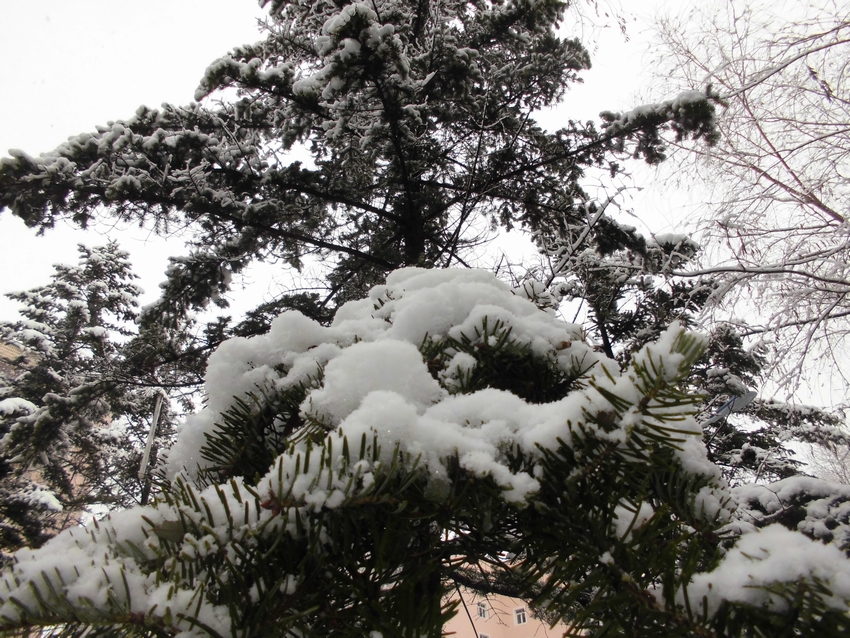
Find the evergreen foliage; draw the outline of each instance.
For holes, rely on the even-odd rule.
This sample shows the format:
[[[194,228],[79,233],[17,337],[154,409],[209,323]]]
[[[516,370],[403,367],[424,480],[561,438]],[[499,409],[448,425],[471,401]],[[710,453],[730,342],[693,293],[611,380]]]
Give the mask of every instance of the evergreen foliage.
[[[89,526],[63,532],[42,549],[20,551],[0,580],[0,633],[12,635],[43,627],[57,636],[438,636],[455,607],[445,596],[456,585],[524,597],[547,618],[596,635],[668,636],[766,634],[841,635],[848,630],[849,577],[844,529],[846,494],[833,486],[792,481],[768,490],[778,501],[731,489],[706,451],[696,414],[739,392],[764,363],[729,330],[707,339],[685,329],[715,289],[711,281],[684,283],[672,277],[698,250],[687,238],[645,238],[606,215],[607,204],[589,204],[579,182],[590,167],[614,173],[629,155],[653,163],[665,158],[665,136],[717,142],[710,89],[620,114],[604,113],[602,126],[569,121],[555,133],[538,127],[533,113],[558,101],[590,59],[580,43],[556,33],[568,4],[556,0],[493,2],[382,0],[370,3],[270,1],[264,41],[237,49],[209,66],[191,106],[139,110],[134,117],[74,138],[39,159],[17,152],[0,163],[0,204],[41,231],[66,218],[84,226],[104,216],[151,224],[162,233],[179,224],[196,231],[191,255],[173,259],[161,300],[141,316],[138,333],[124,331],[120,350],[105,338],[103,313],[135,317],[128,269],[112,246],[117,279],[92,291],[123,289],[65,341],[83,355],[38,363],[50,384],[62,364],[82,380],[12,404],[4,422],[3,467],[15,481],[31,481],[30,466],[46,472],[93,438],[98,422],[146,414],[139,387],[192,388],[206,366],[206,405],[188,418],[162,466],[161,491],[152,505],[118,512]],[[224,317],[198,328],[189,311],[223,302],[233,277],[257,259],[300,267],[317,258],[326,274],[323,293],[293,291],[260,305],[235,327]],[[552,260],[551,273],[510,290],[485,272],[432,268],[467,263],[486,226],[528,229]],[[765,431],[753,464],[735,428],[708,436],[713,457],[735,471],[786,477],[788,464],[768,464],[788,430]],[[563,296],[581,298],[590,310],[595,348],[582,328],[554,318]],[[111,447],[97,444],[85,456],[92,486],[101,489]],[[82,305],[36,307],[40,324],[64,327]],[[43,540],[42,522],[18,522],[15,533],[36,545]],[[796,413],[800,435],[817,436],[821,415]],[[13,330],[39,348],[45,332],[22,324]],[[137,450],[125,443],[117,463],[131,471]],[[27,431],[54,450],[23,450]],[[796,499],[792,516],[772,516],[787,499]],[[773,420],[785,408],[761,405]],[[66,299],[61,285],[44,298]]]
[[[482,2],[386,0],[377,3],[271,2],[262,42],[238,48],[210,65],[195,95],[200,103],[141,110],[133,117],[72,138],[51,153],[35,158],[18,151],[0,163],[0,205],[42,231],[64,218],[84,226],[98,219],[118,218],[152,225],[158,233],[186,227],[195,232],[190,256],[174,258],[160,304],[145,314],[144,321],[172,320],[211,302],[221,304],[233,276],[255,260],[283,263],[299,268],[310,258],[324,263],[326,289],[319,298],[294,291],[270,302],[278,311],[293,306],[316,318],[330,318],[336,305],[359,297],[400,266],[465,264],[485,227],[542,229],[554,213],[583,223],[573,202],[584,197],[579,181],[590,166],[618,173],[618,159],[632,155],[656,162],[663,154],[665,130],[673,137],[714,139],[712,101],[698,92],[623,115],[609,114],[601,125],[568,121],[556,132],[547,132],[535,122],[534,112],[557,103],[591,61],[581,42],[557,35],[568,4],[559,0],[500,3]]]
[[[134,335],[137,312],[136,299],[140,292],[126,254],[114,243],[98,248],[79,247],[80,259],[78,266],[58,265],[50,283],[32,290],[7,295],[22,304],[22,320],[0,323],[0,337],[22,347],[16,370],[0,389],[0,547],[4,554],[24,546],[38,546],[64,526],[77,523],[87,507],[98,504],[112,509],[138,503],[143,485],[136,476],[157,393],[145,388],[140,379],[130,383],[123,375],[125,345]],[[159,430],[168,434],[171,421],[167,406]]]
[[[775,525],[747,531],[729,517],[735,503],[718,470],[707,459],[693,414],[700,399],[689,391],[690,371],[704,353],[706,339],[675,326],[633,355],[626,371],[582,342],[578,327],[563,323],[483,272],[409,269],[397,272],[367,300],[342,307],[332,327],[324,328],[291,311],[279,317],[268,336],[229,341],[211,360],[208,382],[213,404],[187,425],[169,458],[169,467],[184,467],[152,506],[118,513],[88,529],[68,530],[41,551],[21,553],[0,584],[0,614],[3,630],[68,622],[57,635],[78,635],[90,626],[100,635],[262,636],[325,635],[439,636],[445,619],[457,610],[444,597],[455,584],[527,597],[552,620],[563,618],[594,635],[705,636],[769,635],[786,630],[798,635],[839,636],[848,630],[846,560],[835,537],[824,545]],[[529,373],[560,388],[549,396],[517,396],[522,381],[509,378]],[[262,476],[246,457],[272,459]],[[217,391],[243,387],[247,393],[228,400]],[[550,372],[554,366],[573,381],[566,387]],[[367,366],[376,357],[386,362],[386,371]],[[479,364],[486,382],[470,383]],[[501,358],[522,366],[492,367]]]
[[[172,259],[160,301],[141,312],[139,333],[123,351],[123,375],[134,382],[192,392],[199,388],[209,354],[227,337],[263,334],[276,314],[292,308],[327,324],[340,304],[360,297],[398,266],[467,264],[487,229],[520,227],[545,234],[555,218],[585,227],[581,178],[589,168],[617,174],[620,160],[632,155],[656,162],[663,154],[663,136],[714,140],[712,100],[696,93],[621,115],[608,113],[602,125],[569,121],[558,131],[548,132],[535,123],[535,111],[557,103],[590,62],[581,42],[557,34],[569,4],[556,0],[528,3],[386,0],[375,3],[271,3],[261,42],[238,48],[210,65],[196,93],[197,104],[141,109],[132,117],[71,138],[52,152],[34,158],[18,150],[0,161],[0,205],[42,232],[64,218],[82,226],[105,219],[147,224],[163,235],[178,227],[193,231],[190,254]],[[255,261],[283,263],[297,269],[318,263],[319,291],[287,290],[259,305],[234,326],[225,315],[200,326],[190,312],[214,304],[224,307],[232,278]],[[593,241],[605,242],[610,228],[592,228]]]
[[[719,283],[706,277],[683,278],[676,275],[694,265],[701,247],[685,235],[658,235],[648,240],[632,227],[622,226],[607,213],[611,201],[585,205],[588,224],[584,228],[556,218],[547,235],[538,236],[549,262],[529,272],[546,281],[560,300],[587,310],[588,330],[605,353],[626,368],[635,352],[657,338],[674,321],[694,328],[700,315],[719,293]],[[761,389],[767,364],[765,347],[747,348],[737,327],[722,322],[711,329],[704,355],[696,362],[689,379],[693,392],[703,395],[699,419],[706,423],[704,436],[710,459],[723,469],[726,479],[735,484],[759,479],[773,481],[800,474],[801,464],[790,444],[844,444],[848,438],[842,427],[843,417],[819,408],[757,399],[733,417],[711,419],[731,399]],[[541,294],[548,289],[538,283]]]
[[[271,3],[261,42],[237,48],[208,67],[191,105],[138,110],[135,116],[71,138],[52,152],[34,158],[18,150],[0,161],[0,205],[42,232],[64,219],[84,227],[103,219],[146,224],[162,235],[178,228],[191,230],[190,254],[172,258],[160,300],[141,312],[139,334],[123,353],[125,377],[186,392],[198,391],[209,354],[227,337],[263,334],[276,314],[292,308],[328,323],[339,305],[358,298],[400,266],[469,264],[490,229],[519,227],[544,234],[554,218],[585,226],[581,178],[589,168],[617,174],[620,160],[633,156],[656,162],[664,155],[664,137],[714,140],[712,100],[697,92],[621,115],[608,112],[603,123],[566,121],[559,131],[547,132],[535,122],[535,111],[556,104],[591,61],[581,42],[557,34],[569,4],[558,0],[529,3],[386,0],[375,3]],[[213,305],[224,307],[232,279],[256,261],[285,264],[298,271],[308,264],[322,274],[313,290],[285,290],[252,310],[234,326],[226,315],[199,327],[192,312]],[[591,236],[603,242],[610,229],[593,229]]]

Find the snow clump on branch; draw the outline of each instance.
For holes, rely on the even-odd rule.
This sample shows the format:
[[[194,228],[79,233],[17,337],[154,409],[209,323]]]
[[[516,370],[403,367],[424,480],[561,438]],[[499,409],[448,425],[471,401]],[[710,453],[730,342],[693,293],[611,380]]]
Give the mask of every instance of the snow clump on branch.
[[[342,451],[344,437],[353,445],[364,437],[380,446],[385,464],[397,445],[435,476],[444,476],[446,459],[456,456],[461,467],[480,476],[491,476],[503,487],[505,500],[523,504],[538,487],[538,480],[527,473],[509,471],[504,451],[516,443],[533,458],[541,447],[550,451],[580,435],[571,425],[588,422],[587,415],[611,408],[603,393],[609,391],[631,403],[618,427],[593,432],[618,445],[627,442],[635,425],[646,419],[634,375],[618,375],[616,365],[583,341],[580,327],[557,319],[483,270],[426,270],[408,267],[389,275],[386,285],[373,288],[368,298],[346,304],[338,312],[332,326],[324,327],[293,310],[278,316],[267,335],[229,340],[210,358],[206,388],[209,400],[204,410],[188,419],[167,459],[167,473],[173,477],[185,470],[191,477],[208,466],[200,451],[236,396],[244,396],[259,387],[273,387],[279,393],[300,384],[315,385],[301,405],[301,417],[325,425],[333,450]],[[466,394],[451,394],[451,375],[467,373],[474,366],[458,353],[434,376],[418,349],[427,341],[477,339],[476,348],[494,347],[498,338],[481,327],[498,323],[509,331],[512,342],[528,347],[537,358],[550,357],[563,374],[594,379],[594,383],[553,402],[534,404],[508,391],[489,388]],[[668,352],[681,330],[676,326],[654,347],[663,376],[670,380],[680,373],[681,355]],[[700,472],[716,473],[699,445],[687,445],[685,465]],[[277,462],[292,479],[305,454],[304,444],[281,456]],[[678,428],[696,440],[702,432],[684,406]],[[309,498],[316,508],[340,501],[331,488]],[[276,484],[281,468],[271,471],[267,488],[273,492],[290,489]],[[651,356],[647,350],[635,359],[639,363]],[[338,488],[344,487],[349,477],[338,477]],[[299,487],[314,484],[302,477]]]
[[[231,577],[263,566],[232,563],[233,556],[249,557],[245,547],[275,547],[317,534],[319,555],[334,513],[361,512],[388,498],[443,503],[460,482],[503,503],[494,510],[516,516],[519,525],[542,508],[570,508],[571,515],[592,523],[601,501],[566,502],[572,480],[589,479],[589,486],[616,472],[658,463],[701,487],[677,508],[684,520],[712,529],[730,521],[732,497],[717,467],[708,461],[692,411],[695,399],[680,389],[705,342],[676,324],[635,355],[625,372],[585,342],[580,327],[559,320],[532,286],[514,291],[485,271],[406,269],[394,272],[365,299],[341,306],[331,327],[322,326],[293,310],[278,316],[267,335],[227,340],[211,358],[207,376],[208,405],[185,423],[165,465],[173,483],[152,506],[118,512],[90,529],[68,529],[38,550],[23,550],[0,580],[0,630],[47,618],[52,624],[132,617],[182,636],[225,635],[241,613],[240,607],[225,608],[200,578],[214,562]],[[727,600],[766,606],[778,604],[770,595],[771,582],[816,579],[836,594],[825,602],[839,609],[850,590],[850,572],[838,548],[815,544],[800,533],[769,528],[758,532],[749,529],[712,572],[697,574],[663,599],[670,600],[703,599],[711,614]],[[257,441],[220,448],[227,463],[216,465],[213,441],[222,440],[230,417],[241,414],[251,432],[263,404],[246,400],[257,392],[266,400],[297,397],[288,418],[274,417],[283,445],[261,466],[265,474],[226,465]],[[642,543],[640,536],[659,524],[664,508],[629,494],[634,484],[619,485],[609,531],[613,549]],[[282,584],[267,595],[295,595],[303,586],[292,566],[273,575]],[[519,370],[545,375],[545,382],[528,384]],[[807,560],[801,562],[780,548],[797,547]],[[518,379],[524,389],[514,392],[502,386]],[[556,388],[549,395],[534,395],[538,385]],[[607,551],[602,562],[611,567],[616,555]],[[513,369],[503,374],[499,362]]]

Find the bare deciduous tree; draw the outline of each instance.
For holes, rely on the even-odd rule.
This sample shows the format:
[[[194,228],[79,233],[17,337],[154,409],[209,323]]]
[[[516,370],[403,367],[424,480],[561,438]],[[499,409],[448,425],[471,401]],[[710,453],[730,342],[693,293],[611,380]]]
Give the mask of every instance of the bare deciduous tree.
[[[825,480],[850,485],[850,445],[837,443],[825,443],[817,445],[812,445],[809,451],[809,465],[811,473]]]
[[[756,327],[744,332],[764,335],[777,349],[772,371],[774,380],[794,390],[814,361],[822,367],[825,354],[834,365],[831,374],[847,383],[850,375],[837,363],[850,344],[850,229],[847,222],[850,209],[850,13],[845,3],[824,0],[802,3],[727,0],[713,3],[674,17],[657,20],[656,74],[665,79],[663,90],[713,87],[727,105],[718,117],[723,140],[713,148],[680,149],[675,180],[699,180],[711,193],[700,211],[701,227],[712,267],[690,275],[723,275],[726,309],[756,302],[760,312]]]

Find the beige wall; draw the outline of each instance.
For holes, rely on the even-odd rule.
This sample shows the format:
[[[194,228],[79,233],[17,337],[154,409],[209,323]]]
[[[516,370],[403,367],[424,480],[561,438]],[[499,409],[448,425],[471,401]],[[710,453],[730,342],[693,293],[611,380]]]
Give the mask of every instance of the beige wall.
[[[19,362],[20,357],[25,354],[23,350],[14,344],[0,340],[0,378],[13,379],[22,373],[27,366],[23,365]]]
[[[490,638],[560,638],[568,628],[560,623],[551,628],[545,623],[533,617],[527,604],[521,600],[499,595],[490,594],[486,596],[462,588],[461,591],[466,608],[461,604],[456,615],[444,627],[444,635],[454,638],[473,638],[486,636]],[[525,623],[520,622],[522,615],[518,617],[517,610],[524,610]],[[483,605],[480,609],[479,602]]]

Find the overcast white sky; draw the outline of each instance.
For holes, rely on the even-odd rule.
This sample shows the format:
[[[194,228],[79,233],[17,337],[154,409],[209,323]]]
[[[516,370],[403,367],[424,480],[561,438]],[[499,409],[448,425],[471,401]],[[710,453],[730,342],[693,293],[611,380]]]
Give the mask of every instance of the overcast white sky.
[[[36,155],[54,148],[71,135],[93,130],[96,125],[128,117],[142,104],[155,107],[164,102],[188,103],[207,64],[236,45],[257,40],[256,18],[261,12],[253,0],[147,0],[143,3],[126,0],[3,0],[0,4],[0,22],[3,26],[0,50],[0,153],[3,157],[11,147]],[[62,227],[38,238],[7,211],[0,214],[0,292],[30,288],[48,282],[54,262],[76,263],[76,243],[83,242],[96,246],[105,243],[107,238]],[[151,302],[166,265],[166,257],[177,249],[136,229],[120,234],[102,228],[98,232],[114,235],[131,255]],[[15,305],[4,298],[0,301],[0,318],[8,318]]]
[[[51,150],[71,135],[93,130],[96,125],[131,116],[139,105],[157,106],[164,102],[188,103],[206,66],[233,46],[260,39],[255,22],[262,13],[255,0],[147,0],[143,3],[120,0],[0,0],[0,15],[3,33],[0,39],[0,157],[13,147],[34,155]],[[0,215],[0,293],[30,288],[48,282],[54,262],[76,263],[76,243],[102,245],[110,235],[129,251],[146,293],[143,303],[153,301],[169,255],[182,254],[179,241],[167,243],[138,229],[79,231],[65,226],[38,238],[7,211]],[[640,85],[645,45],[642,38],[643,25],[638,21],[630,23],[628,44],[616,29],[584,30],[597,38],[593,69],[585,75],[585,84],[571,90],[562,111],[572,118],[593,118],[600,110],[629,108]],[[648,15],[666,3],[662,0],[642,0],[626,3],[630,11]],[[0,319],[13,319],[16,304],[0,297]],[[269,282],[256,282],[263,293]]]

